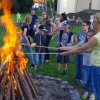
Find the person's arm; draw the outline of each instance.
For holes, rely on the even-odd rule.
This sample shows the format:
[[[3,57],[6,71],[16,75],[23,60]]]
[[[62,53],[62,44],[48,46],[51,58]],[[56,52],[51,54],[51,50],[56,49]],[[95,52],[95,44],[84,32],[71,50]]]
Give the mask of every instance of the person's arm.
[[[90,48],[88,49],[83,52],[90,53],[92,52],[92,48]]]
[[[67,46],[59,47],[60,50],[71,50],[75,48],[79,47],[79,45],[76,45],[72,46]]]
[[[96,45],[98,41],[97,40],[95,37],[92,37],[88,42],[81,47],[79,48],[82,52],[83,51],[87,49],[91,48]]]
[[[80,52],[85,50],[91,48],[96,45],[97,41],[98,40],[94,37],[90,39],[87,43],[80,47],[77,47],[72,49],[67,52],[64,52],[60,55],[70,55],[71,54]]]

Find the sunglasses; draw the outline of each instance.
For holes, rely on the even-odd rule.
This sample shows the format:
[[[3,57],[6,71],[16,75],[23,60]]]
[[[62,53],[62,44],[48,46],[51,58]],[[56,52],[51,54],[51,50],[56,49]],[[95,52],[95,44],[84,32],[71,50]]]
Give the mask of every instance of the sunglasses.
[[[88,26],[86,25],[81,25],[84,26]]]

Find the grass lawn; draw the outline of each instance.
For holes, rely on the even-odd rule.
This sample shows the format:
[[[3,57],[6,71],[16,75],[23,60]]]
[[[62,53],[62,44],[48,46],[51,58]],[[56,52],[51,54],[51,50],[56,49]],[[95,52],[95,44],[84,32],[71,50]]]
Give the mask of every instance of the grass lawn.
[[[56,55],[51,55],[50,60],[51,61],[47,64],[45,64],[42,68],[42,72],[40,72],[44,75],[46,75],[56,77],[63,78],[61,79],[65,80],[69,82],[69,84],[73,85],[76,89],[77,88],[81,91],[82,86],[81,88],[81,86],[77,86],[74,81],[75,81],[75,71],[76,73],[75,64],[75,55],[72,55],[73,59],[73,63],[69,62],[68,64],[68,68],[67,71],[68,75],[69,76],[65,77],[62,75],[57,76],[56,71],[57,68]],[[5,29],[0,27],[0,46],[2,46],[3,42],[3,36],[4,38],[6,31],[5,33]],[[80,29],[80,27],[79,26],[75,26],[71,28],[72,32],[74,32],[75,35]],[[51,41],[50,46],[55,47],[56,45],[56,35]],[[34,72],[36,71],[32,68],[28,67],[30,72],[33,74],[39,74],[39,72]],[[12,18],[15,19],[15,15],[13,15]],[[63,63],[62,66],[61,70],[63,71]],[[24,15],[26,14],[22,14],[22,15],[24,19]],[[30,66],[30,63],[27,65]]]

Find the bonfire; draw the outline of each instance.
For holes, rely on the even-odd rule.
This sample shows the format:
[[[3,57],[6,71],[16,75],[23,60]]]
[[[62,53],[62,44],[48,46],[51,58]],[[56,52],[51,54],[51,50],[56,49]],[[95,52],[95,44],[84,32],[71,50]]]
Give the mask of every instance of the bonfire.
[[[20,48],[21,46],[19,37],[17,36],[17,32],[21,30],[14,24],[13,20],[11,20],[11,10],[12,4],[11,0],[1,0],[0,5],[0,9],[3,9],[3,14],[1,18],[1,21],[4,23],[6,31],[6,34],[4,38],[4,43],[2,47],[0,49],[0,58],[1,62],[0,71],[0,100],[32,100],[37,97],[37,89],[32,81],[31,77],[26,67],[26,66],[28,62],[27,58],[25,58],[25,56],[23,52]]]

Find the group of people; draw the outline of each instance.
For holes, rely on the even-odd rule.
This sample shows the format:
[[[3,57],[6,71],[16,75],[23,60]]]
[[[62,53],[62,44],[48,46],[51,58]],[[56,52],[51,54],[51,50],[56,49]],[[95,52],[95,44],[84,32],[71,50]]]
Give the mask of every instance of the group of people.
[[[42,14],[42,21],[40,24],[38,16],[35,13],[35,12],[34,8],[31,8],[31,14],[26,15],[26,16],[23,23],[21,27],[22,29],[22,35],[21,42],[23,50],[25,48],[27,50],[29,54],[28,53],[29,60],[31,63],[31,67],[33,67],[37,68],[37,66],[43,65],[43,64],[48,62],[50,58],[49,57],[49,52],[48,48],[44,48],[47,47],[48,47],[53,34],[52,31],[51,27],[52,29],[55,26],[51,20],[48,16],[46,11],[43,11]],[[31,46],[32,43],[34,43],[37,45],[34,48],[34,52]]]
[[[74,35],[72,31],[71,33],[70,26],[70,21],[65,13],[60,14],[62,15],[57,16],[56,15],[52,21],[52,17],[49,17],[46,11],[43,11],[42,14],[42,20],[40,24],[38,16],[35,13],[35,11],[32,7],[31,12],[31,14],[28,14],[25,18],[24,22],[22,26],[22,32],[21,43],[23,48],[27,49],[28,53],[29,61],[30,61],[32,65],[31,66],[36,68],[40,65],[42,65],[50,60],[49,50],[48,47],[52,37],[56,31],[57,41],[57,46],[59,49],[58,48],[57,61],[58,65],[57,66],[57,73],[58,75],[62,72],[60,71],[62,60],[64,61],[64,68],[63,75],[66,76],[67,76],[67,67],[69,59],[69,55],[75,53],[77,53],[76,58],[76,83],[83,83],[83,87],[85,91],[83,95],[83,97],[85,100],[88,95],[88,91],[92,92],[91,93],[90,98],[89,100],[95,100],[95,96],[96,96],[96,100],[100,100],[100,76],[100,32],[100,13],[95,14],[94,17],[93,23],[93,27],[91,29],[91,22],[87,20],[82,22],[82,30],[77,33],[77,35]],[[32,42],[32,39],[35,44],[34,52],[31,46]],[[73,45],[74,41],[78,41],[76,45]]]
[[[60,49],[64,50],[68,50],[68,52],[63,52],[62,55],[69,55],[74,53],[78,53],[77,57],[76,60],[77,60],[76,71],[76,77],[78,80],[76,81],[80,82],[83,81],[83,85],[86,92],[84,93],[83,97],[85,100],[88,95],[88,91],[90,90],[91,92],[90,99],[88,100],[95,100],[95,96],[96,96],[96,100],[100,100],[100,13],[98,13],[94,15],[93,26],[93,30],[89,29],[89,25],[85,22],[85,24],[83,21],[82,26],[83,28],[84,26],[84,29],[88,28],[87,32],[84,33],[85,36],[84,37],[81,33],[81,37],[84,38],[86,38],[81,40],[84,40],[80,42],[79,45],[71,46],[67,47],[63,47]],[[82,55],[80,54],[78,52],[82,53]],[[80,39],[82,38],[77,38]],[[81,42],[81,46],[80,44]]]

